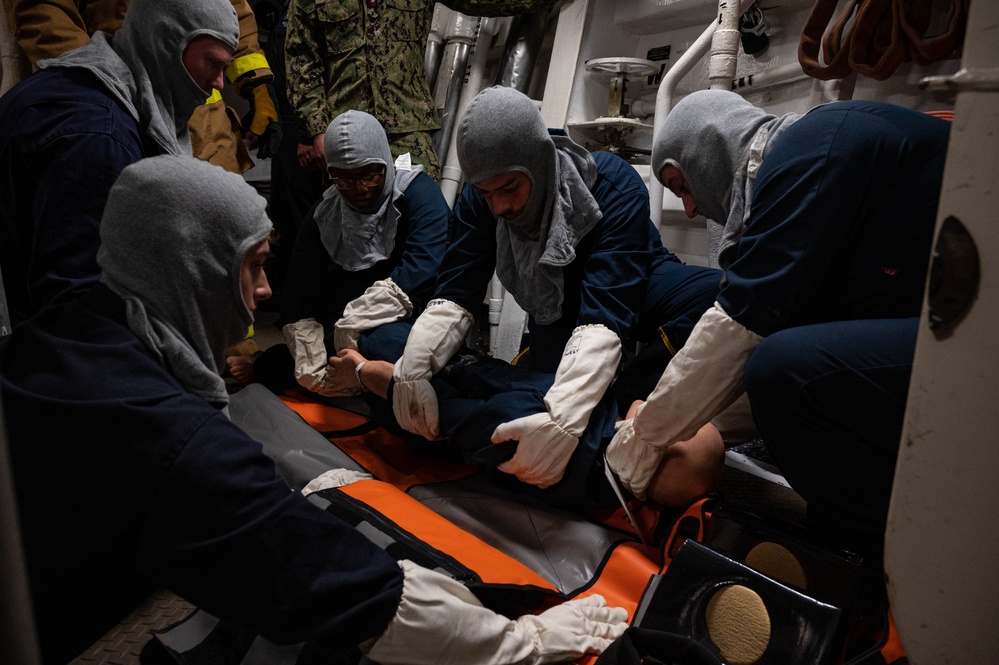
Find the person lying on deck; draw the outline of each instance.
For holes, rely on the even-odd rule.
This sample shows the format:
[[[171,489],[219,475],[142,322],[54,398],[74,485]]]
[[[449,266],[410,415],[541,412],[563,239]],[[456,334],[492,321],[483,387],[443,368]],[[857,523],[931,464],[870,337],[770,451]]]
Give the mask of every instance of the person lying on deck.
[[[549,472],[550,460],[543,455],[512,463],[517,447],[517,429],[509,426],[512,421],[542,421],[547,418],[545,397],[557,375],[516,366],[485,355],[458,354],[429,381],[437,397],[441,434],[447,438],[442,444],[458,451],[466,462],[498,469],[497,483],[516,485],[520,490],[534,495],[551,505],[578,510],[614,505],[618,500],[605,473],[603,454],[615,431],[618,414],[613,388],[596,405],[559,481],[545,485],[531,482]],[[646,495],[650,501],[671,508],[683,508],[712,491],[721,477],[724,459],[724,444],[716,427],[708,422],[689,439],[672,446],[662,460]],[[380,398],[384,408],[377,408],[377,400],[368,400],[377,421],[404,434],[395,422],[391,406],[394,383],[392,362],[366,359],[360,352],[348,349],[329,359],[327,386],[348,393],[362,390]],[[640,402],[634,403],[628,417],[632,416]]]

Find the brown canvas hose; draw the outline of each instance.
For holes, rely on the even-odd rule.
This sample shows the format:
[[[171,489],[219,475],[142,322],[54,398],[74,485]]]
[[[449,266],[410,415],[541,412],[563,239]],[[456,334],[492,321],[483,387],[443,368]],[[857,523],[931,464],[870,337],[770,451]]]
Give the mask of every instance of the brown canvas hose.
[[[931,36],[926,34],[933,20],[935,0],[848,0],[843,11],[834,19],[838,0],[816,0],[802,30],[797,56],[804,72],[817,79],[826,80],[843,78],[853,71],[877,80],[884,80],[890,77],[901,63],[912,60],[921,66],[947,58],[962,46],[969,0],[947,0],[947,27],[943,33]]]

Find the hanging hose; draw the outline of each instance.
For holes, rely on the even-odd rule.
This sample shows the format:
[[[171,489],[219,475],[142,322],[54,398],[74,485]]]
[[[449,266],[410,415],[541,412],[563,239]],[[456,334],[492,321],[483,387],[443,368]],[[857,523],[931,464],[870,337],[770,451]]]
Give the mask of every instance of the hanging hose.
[[[934,0],[849,0],[844,12],[829,26],[839,0],[817,0],[809,14],[802,31],[798,51],[799,63],[808,75],[821,80],[842,79],[853,71],[876,80],[887,80],[901,63],[912,60],[922,66],[950,57],[963,43],[969,0],[950,0],[946,31],[938,35],[926,36],[933,17]]]

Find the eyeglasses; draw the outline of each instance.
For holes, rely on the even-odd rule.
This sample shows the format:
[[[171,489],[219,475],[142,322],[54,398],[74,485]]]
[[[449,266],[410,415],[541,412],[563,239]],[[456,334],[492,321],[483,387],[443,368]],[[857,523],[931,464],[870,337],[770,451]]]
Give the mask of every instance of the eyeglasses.
[[[355,178],[344,178],[336,177],[330,178],[333,184],[339,191],[348,191],[359,188],[369,189],[381,185],[387,172],[383,169],[379,172],[365,175]]]

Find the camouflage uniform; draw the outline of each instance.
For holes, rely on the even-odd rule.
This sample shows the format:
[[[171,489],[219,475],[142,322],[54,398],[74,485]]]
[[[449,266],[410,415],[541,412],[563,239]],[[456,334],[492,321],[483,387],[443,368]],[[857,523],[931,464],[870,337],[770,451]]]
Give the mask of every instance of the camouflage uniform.
[[[440,166],[432,144],[431,133],[441,127],[425,74],[424,57],[435,3],[431,0],[290,0],[286,53],[289,98],[312,136],[324,133],[330,122],[340,113],[353,109],[369,112],[385,127],[394,156],[409,151],[414,161],[423,164],[432,177],[439,180]],[[499,16],[526,13],[550,7],[554,0],[450,0],[441,4],[468,15]]]
[[[40,60],[54,57],[88,43],[92,34],[98,30],[113,34],[121,27],[129,2],[125,0],[49,0],[43,3],[32,0],[3,0],[10,25],[19,45],[33,67]],[[221,94],[217,91],[204,104],[196,109],[189,123],[189,127],[194,156],[241,174],[252,167],[253,163],[242,141],[238,116],[222,102]],[[240,38],[232,63],[225,69],[227,77],[239,93],[248,85],[273,80],[273,75],[258,43],[256,22],[248,0],[231,0],[239,20]]]

